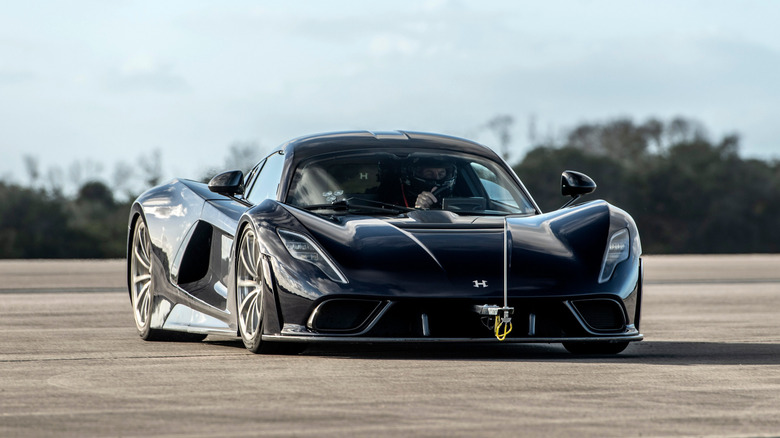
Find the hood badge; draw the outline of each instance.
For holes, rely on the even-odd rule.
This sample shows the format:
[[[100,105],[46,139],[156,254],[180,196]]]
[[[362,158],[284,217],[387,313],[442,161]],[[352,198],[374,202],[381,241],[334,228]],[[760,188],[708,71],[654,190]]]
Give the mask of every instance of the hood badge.
[[[479,281],[480,280],[474,280],[473,283],[473,287],[478,288],[482,287],[485,288],[488,286],[487,280],[483,280]]]

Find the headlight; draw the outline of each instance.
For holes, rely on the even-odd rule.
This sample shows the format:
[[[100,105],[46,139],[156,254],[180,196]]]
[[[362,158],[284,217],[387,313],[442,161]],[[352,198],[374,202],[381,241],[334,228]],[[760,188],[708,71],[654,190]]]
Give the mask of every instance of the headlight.
[[[346,278],[326,255],[323,250],[319,248],[319,246],[306,236],[290,231],[279,229],[278,234],[291,256],[295,258],[312,264],[316,266],[332,280],[341,283],[347,283]]]
[[[629,256],[630,244],[628,229],[623,229],[616,232],[610,237],[608,245],[604,255],[601,272],[599,278],[599,283],[604,283],[610,279],[617,265],[623,261],[627,260]]]

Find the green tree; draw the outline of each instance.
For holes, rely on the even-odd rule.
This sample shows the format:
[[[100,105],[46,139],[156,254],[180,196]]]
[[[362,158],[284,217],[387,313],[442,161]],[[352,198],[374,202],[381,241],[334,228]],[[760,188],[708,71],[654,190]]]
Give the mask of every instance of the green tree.
[[[49,196],[43,191],[0,182],[0,258],[60,258],[69,256],[69,243],[84,237],[69,231],[67,216],[62,207],[62,199]]]

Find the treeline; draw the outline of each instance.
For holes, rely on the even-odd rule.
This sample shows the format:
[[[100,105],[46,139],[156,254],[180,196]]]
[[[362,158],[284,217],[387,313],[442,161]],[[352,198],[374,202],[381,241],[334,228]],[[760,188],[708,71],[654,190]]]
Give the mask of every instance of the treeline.
[[[106,184],[96,181],[84,183],[75,196],[65,196],[61,192],[27,187],[0,181],[0,258],[120,258],[125,256],[125,243],[127,236],[127,224],[130,202],[115,202],[112,193]]]
[[[715,142],[709,139],[704,128],[695,121],[679,118],[665,123],[654,119],[638,124],[628,119],[581,125],[568,132],[562,140],[548,140],[529,151],[514,168],[543,210],[550,211],[559,208],[566,200],[560,196],[560,172],[569,169],[584,172],[598,182],[598,191],[581,200],[604,199],[629,212],[637,220],[645,253],[780,253],[780,162],[740,158],[738,135],[729,135]],[[77,190],[63,190],[59,183],[35,184],[38,169],[29,159],[28,171],[31,181],[29,187],[0,180],[0,258],[120,258],[125,256],[128,212],[134,195],[130,168],[125,168],[112,186],[98,180],[79,182]],[[257,144],[234,144],[229,149],[224,168],[241,168],[254,163],[262,155]],[[146,186],[155,185],[160,179],[160,162],[158,153],[153,159],[140,159],[138,179]],[[217,170],[207,170],[200,179],[207,180]],[[508,145],[506,135],[501,148]]]
[[[126,256],[126,243],[129,210],[134,199],[144,190],[162,182],[161,151],[157,149],[148,154],[139,156],[135,164],[119,163],[114,168],[111,184],[104,182],[100,175],[103,165],[91,161],[71,163],[68,168],[54,167],[44,173],[35,157],[25,155],[24,160],[29,182],[27,186],[0,180],[0,258],[122,258]],[[262,155],[262,149],[256,142],[235,142],[227,148],[222,169],[249,169]],[[214,168],[201,170],[198,180],[207,181],[219,171]]]
[[[730,134],[715,142],[709,140],[704,128],[694,121],[679,118],[666,123],[653,119],[639,125],[626,118],[599,124],[584,124],[569,132],[564,141],[545,144],[531,150],[514,168],[543,210],[548,211],[558,208],[565,201],[560,195],[560,172],[568,169],[581,171],[592,177],[598,185],[596,192],[581,200],[604,199],[630,213],[636,219],[645,253],[775,253],[780,251],[780,162],[741,158],[739,154],[739,137]]]

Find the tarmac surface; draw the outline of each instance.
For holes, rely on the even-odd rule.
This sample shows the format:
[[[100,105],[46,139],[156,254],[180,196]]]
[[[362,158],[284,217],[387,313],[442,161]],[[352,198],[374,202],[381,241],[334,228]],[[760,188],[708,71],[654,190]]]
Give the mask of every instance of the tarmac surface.
[[[780,436],[780,255],[740,256],[645,256],[646,279],[641,330],[646,338],[617,356],[573,356],[558,345],[351,345],[311,347],[299,356],[253,355],[232,338],[211,338],[199,343],[146,343],[137,336],[125,284],[124,261],[0,261],[0,437],[75,437],[108,436],[138,437],[351,436]]]

